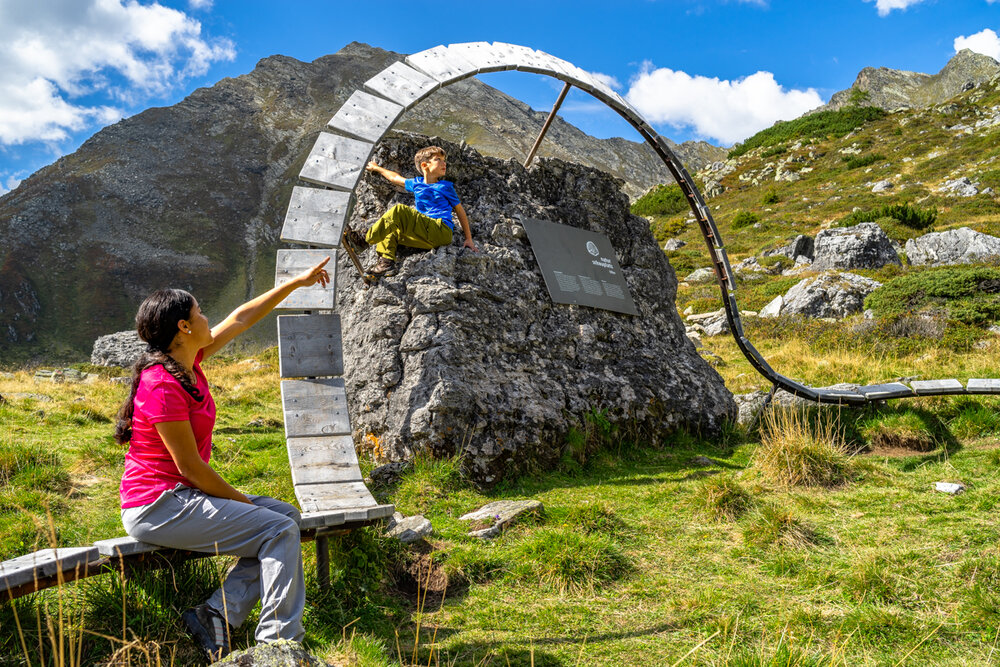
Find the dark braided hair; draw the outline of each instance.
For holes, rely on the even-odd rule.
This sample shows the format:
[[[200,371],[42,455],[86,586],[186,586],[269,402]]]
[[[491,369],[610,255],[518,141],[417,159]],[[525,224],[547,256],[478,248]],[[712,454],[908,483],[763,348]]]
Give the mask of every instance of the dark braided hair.
[[[169,349],[178,332],[178,322],[189,318],[196,299],[189,293],[178,289],[163,289],[153,293],[142,303],[136,316],[136,326],[139,337],[147,343],[147,348],[133,365],[130,395],[118,412],[114,438],[120,444],[127,444],[131,441],[134,401],[142,371],[156,365],[162,365],[196,401],[202,401],[203,397],[182,366],[169,355]]]

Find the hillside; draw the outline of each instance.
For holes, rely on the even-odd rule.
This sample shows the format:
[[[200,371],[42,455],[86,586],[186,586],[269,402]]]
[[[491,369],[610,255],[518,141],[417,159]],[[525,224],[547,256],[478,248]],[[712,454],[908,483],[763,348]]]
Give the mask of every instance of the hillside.
[[[315,136],[354,89],[402,55],[355,43],[309,64],[279,55],[266,58],[250,73],[196,91],[175,106],[149,109],[98,132],[74,153],[37,172],[0,199],[0,236],[6,240],[0,252],[0,352],[8,363],[23,358],[76,358],[87,355],[96,336],[130,327],[136,304],[153,289],[169,284],[214,297],[206,304],[210,317],[217,320],[242,300],[273,283],[275,248],[289,194]],[[474,79],[451,86],[417,106],[399,127],[480,147],[485,153],[505,158],[525,155],[546,116]],[[539,154],[592,165],[623,179],[625,191],[634,195],[670,176],[644,145],[619,139],[596,140],[560,119],[555,122]],[[722,156],[721,149],[695,143],[677,148],[694,169]]]

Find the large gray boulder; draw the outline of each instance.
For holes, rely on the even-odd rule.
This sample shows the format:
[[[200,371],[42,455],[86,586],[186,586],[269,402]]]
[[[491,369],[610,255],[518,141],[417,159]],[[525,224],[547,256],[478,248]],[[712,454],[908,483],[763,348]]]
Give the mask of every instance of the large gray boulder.
[[[244,650],[234,652],[222,660],[212,664],[223,667],[328,667],[327,663],[312,655],[299,643],[289,640],[279,640],[274,642],[265,643],[263,642]]]
[[[914,239],[907,240],[905,247],[906,254],[911,264],[939,266],[944,265],[965,264],[983,261],[989,258],[1000,256],[1000,238],[975,231],[967,227],[936,233],[930,233]]]
[[[94,343],[91,358],[91,364],[106,366],[119,366],[125,368],[131,368],[135,362],[147,347],[146,343],[140,339],[137,332],[133,330],[119,332],[99,337]]]
[[[356,442],[373,447],[384,460],[404,460],[421,451],[443,456],[461,455],[467,475],[487,486],[507,475],[552,464],[560,458],[569,429],[580,428],[595,410],[610,420],[657,435],[685,425],[711,432],[737,413],[733,400],[718,374],[698,356],[675,309],[676,277],[643,218],[631,215],[618,181],[597,170],[555,160],[541,160],[527,172],[516,162],[484,157],[469,148],[440,141],[448,152],[450,173],[468,214],[479,253],[461,249],[458,238],[449,247],[400,254],[400,273],[366,290],[352,267],[341,261],[338,277],[339,307],[342,316],[346,383]],[[640,314],[636,316],[551,302],[519,216],[539,218],[607,234]],[[360,186],[353,224],[357,229],[372,223],[393,203],[413,201],[376,176],[368,174]],[[412,155],[419,148],[438,139],[393,133],[375,151],[379,163],[408,175],[413,172]],[[367,250],[361,260],[373,262],[373,250]]]
[[[842,318],[863,310],[864,299],[882,284],[877,281],[850,273],[828,273],[803,280],[791,288],[783,297],[779,311],[781,315],[799,314],[810,317]]]
[[[864,269],[879,268],[888,264],[902,264],[889,238],[876,223],[862,223],[855,226],[824,230],[816,235],[812,269],[819,271],[835,269]]]

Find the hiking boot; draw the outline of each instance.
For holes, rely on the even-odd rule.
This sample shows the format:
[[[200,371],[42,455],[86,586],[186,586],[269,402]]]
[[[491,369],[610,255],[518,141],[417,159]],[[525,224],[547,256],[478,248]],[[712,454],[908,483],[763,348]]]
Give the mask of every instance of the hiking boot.
[[[215,662],[222,659],[231,652],[230,637],[232,629],[221,615],[206,604],[201,604],[182,613],[181,618],[191,636],[210,662]]]
[[[367,274],[378,277],[388,277],[396,275],[397,271],[396,263],[394,260],[379,256],[379,261],[369,268]]]
[[[364,251],[369,245],[365,239],[364,235],[350,227],[346,227],[343,234],[344,240],[357,254],[359,254]]]

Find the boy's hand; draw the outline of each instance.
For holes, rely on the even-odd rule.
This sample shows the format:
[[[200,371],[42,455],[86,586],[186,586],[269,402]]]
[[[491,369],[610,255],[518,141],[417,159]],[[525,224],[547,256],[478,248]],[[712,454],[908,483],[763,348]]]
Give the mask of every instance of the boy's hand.
[[[329,262],[330,258],[329,256],[316,265],[296,276],[292,282],[301,287],[309,287],[319,282],[324,288],[331,281],[328,273],[324,266]]]
[[[463,244],[463,248],[470,248],[474,252],[479,252],[479,251],[473,240],[471,238],[465,240]]]

